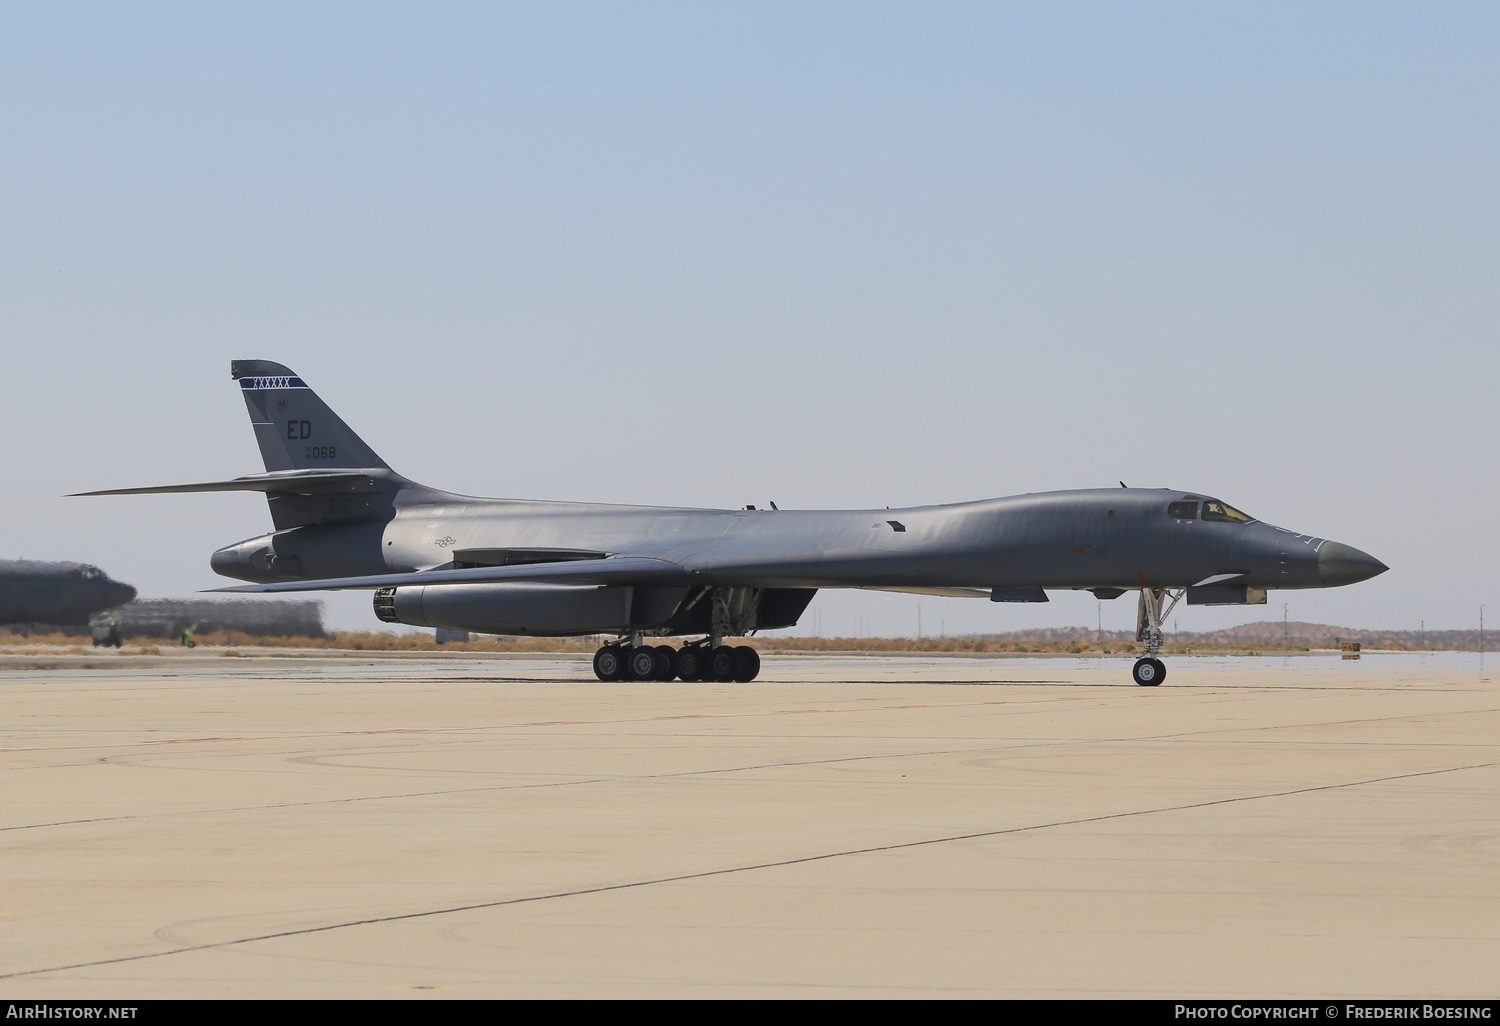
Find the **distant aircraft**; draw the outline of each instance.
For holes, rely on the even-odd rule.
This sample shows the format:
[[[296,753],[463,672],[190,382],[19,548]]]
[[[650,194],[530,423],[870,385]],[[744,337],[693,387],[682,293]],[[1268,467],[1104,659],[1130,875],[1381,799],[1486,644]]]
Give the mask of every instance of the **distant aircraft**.
[[[136,597],[136,589],[129,585],[115,581],[96,566],[72,562],[44,562],[28,560],[0,561],[0,623],[87,626],[92,615],[126,604]]]
[[[276,531],[215,551],[210,564],[220,574],[258,584],[222,590],[252,592],[375,588],[374,611],[385,622],[495,634],[569,636],[603,634],[620,637],[596,651],[593,666],[599,679],[753,680],[761,665],[754,647],[725,645],[725,639],[795,625],[819,588],[855,588],[988,598],[996,602],[1047,602],[1046,589],[1086,590],[1103,600],[1138,591],[1138,638],[1145,651],[1132,670],[1136,683],[1153,687],[1165,678],[1162,625],[1176,604],[1264,604],[1267,589],[1330,587],[1364,581],[1388,567],[1351,546],[1272,527],[1210,496],[1163,489],[1114,488],[1040,493],[939,506],[855,511],[711,510],[466,497],[422,486],[392,471],[292,370],[273,362],[244,360],[230,364],[249,411],[267,472],[226,481],[82,493],[92,495],[234,491],[265,492]],[[675,650],[646,639],[703,635]]]

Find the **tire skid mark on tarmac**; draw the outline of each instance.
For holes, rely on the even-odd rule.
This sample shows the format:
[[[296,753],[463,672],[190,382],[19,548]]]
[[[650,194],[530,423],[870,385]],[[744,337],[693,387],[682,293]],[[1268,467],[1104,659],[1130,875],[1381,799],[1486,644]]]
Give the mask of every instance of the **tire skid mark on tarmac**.
[[[1496,767],[1500,760],[1371,778],[1091,816],[822,853],[674,875],[388,915],[354,919],[317,926],[281,930],[214,942],[183,945],[167,950],[114,957],[0,974],[0,980],[43,975],[134,962],[285,938],[306,936],[352,928],[403,922],[463,913],[729,876],[737,874],[962,842],[1140,817],[1197,810],[1252,801],[1277,799]]]
[[[362,795],[314,801],[285,802],[236,807],[223,807],[166,813],[100,817],[42,823],[0,826],[0,832],[183,816],[215,815],[325,806],[479,793],[581,786],[596,784],[668,779],[888,759],[963,754],[973,750],[963,748],[905,753],[885,753],[714,768],[676,771],[668,773],[599,776],[530,783],[503,784],[374,795]]]
[[[295,731],[237,736],[204,736],[156,739],[114,744],[42,745],[0,747],[0,752],[66,752],[116,748],[131,750],[148,746],[168,746],[188,743],[305,740],[323,738],[399,735],[479,735],[464,738],[464,742],[481,740],[483,736],[531,728],[569,726],[590,727],[699,720],[728,720],[814,714],[867,714],[934,708],[949,709],[1050,704],[1051,700],[1040,702],[985,701],[965,703],[917,703],[801,708],[781,708],[734,712],[677,713],[657,716],[566,720],[538,720],[482,725],[377,728],[342,731]],[[1337,726],[1403,720],[1424,720],[1439,716],[1500,713],[1500,706],[1422,714],[1396,714],[1368,717],[1238,726],[1165,734],[1099,739],[1118,741],[1160,740],[1229,731],[1247,732],[1286,729],[1290,727]]]
[[[239,736],[202,736],[155,739],[109,744],[39,745],[0,747],[0,752],[58,752],[89,751],[101,748],[121,748],[127,751],[146,746],[235,741],[288,740],[410,734],[414,735],[485,734],[541,727],[575,726],[588,727],[696,720],[727,720],[770,717],[793,714],[845,714],[853,711],[867,713],[925,708],[957,709],[1003,705],[1008,706],[1045,704],[1049,702],[1013,702],[978,701],[963,703],[943,703],[866,706],[839,706],[808,708],[772,708],[739,712],[674,713],[661,715],[561,720],[538,720],[472,725],[376,728],[357,730],[292,731]],[[129,729],[113,730],[93,729],[90,733],[131,733]],[[50,733],[72,736],[76,731],[54,727]]]
[[[1233,726],[1203,730],[1119,737],[1014,740],[1009,744],[995,745],[995,738],[984,738],[989,744],[980,748],[931,749],[913,752],[891,752],[675,771],[671,773],[615,775],[526,783],[504,784],[355,796],[313,801],[285,802],[121,816],[92,817],[70,820],[0,826],[0,833],[18,831],[183,816],[215,815],[340,805],[478,793],[568,787],[628,781],[646,781],[885,760],[955,755],[979,756],[987,752],[1006,754],[1030,749],[1076,745],[1125,744],[1211,737],[1218,734],[1268,730],[1395,721],[1411,718],[1407,713],[1386,716],[1259,726]],[[405,731],[379,730],[303,736],[336,736],[430,732],[423,727]],[[560,721],[518,724],[522,727],[571,725]],[[440,734],[476,728],[431,728],[430,733]],[[1465,711],[1464,714],[1500,712],[1500,707]],[[759,714],[723,714],[726,719],[742,715],[774,715],[778,712]],[[577,725],[593,725],[597,722],[613,723],[618,721],[580,721]],[[694,717],[670,716],[646,719],[678,719]],[[1480,763],[1468,768],[1479,768],[1500,763]],[[1271,745],[1291,742],[1240,742]],[[473,743],[481,739],[475,738],[453,743]],[[1420,771],[1419,773],[1444,772],[1448,770]],[[1340,745],[1359,742],[1329,742]],[[513,728],[477,728],[504,730]],[[1344,785],[1320,785],[1316,788]],[[976,703],[982,705],[1004,703]]]

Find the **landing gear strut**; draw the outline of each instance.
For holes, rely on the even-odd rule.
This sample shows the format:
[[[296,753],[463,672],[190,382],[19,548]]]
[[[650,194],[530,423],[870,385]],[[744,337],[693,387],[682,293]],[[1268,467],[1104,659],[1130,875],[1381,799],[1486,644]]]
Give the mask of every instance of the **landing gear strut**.
[[[1137,685],[1148,687],[1158,686],[1166,677],[1166,665],[1157,657],[1163,645],[1162,625],[1185,593],[1185,588],[1173,593],[1166,589],[1141,588],[1139,601],[1137,641],[1143,645],[1146,654],[1135,662],[1131,675]]]

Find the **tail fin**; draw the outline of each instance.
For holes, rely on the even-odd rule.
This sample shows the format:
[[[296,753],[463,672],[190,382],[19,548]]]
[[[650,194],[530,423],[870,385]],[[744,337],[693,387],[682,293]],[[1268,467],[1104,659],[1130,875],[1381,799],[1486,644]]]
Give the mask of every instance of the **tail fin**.
[[[241,360],[231,362],[231,377],[240,384],[267,472],[358,468],[389,469],[387,464],[357,435],[289,368],[271,361]]]

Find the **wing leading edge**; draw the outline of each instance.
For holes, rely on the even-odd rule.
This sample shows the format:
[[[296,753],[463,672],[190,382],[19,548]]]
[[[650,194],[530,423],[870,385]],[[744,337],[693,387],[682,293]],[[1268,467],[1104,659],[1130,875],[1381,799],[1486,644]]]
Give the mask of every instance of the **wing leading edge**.
[[[673,584],[693,584],[693,572],[675,563],[660,558],[635,556],[615,556],[599,559],[577,559],[557,562],[416,571],[368,576],[244,585],[211,590],[226,593],[270,593],[324,590],[352,590],[446,584],[488,583]]]

